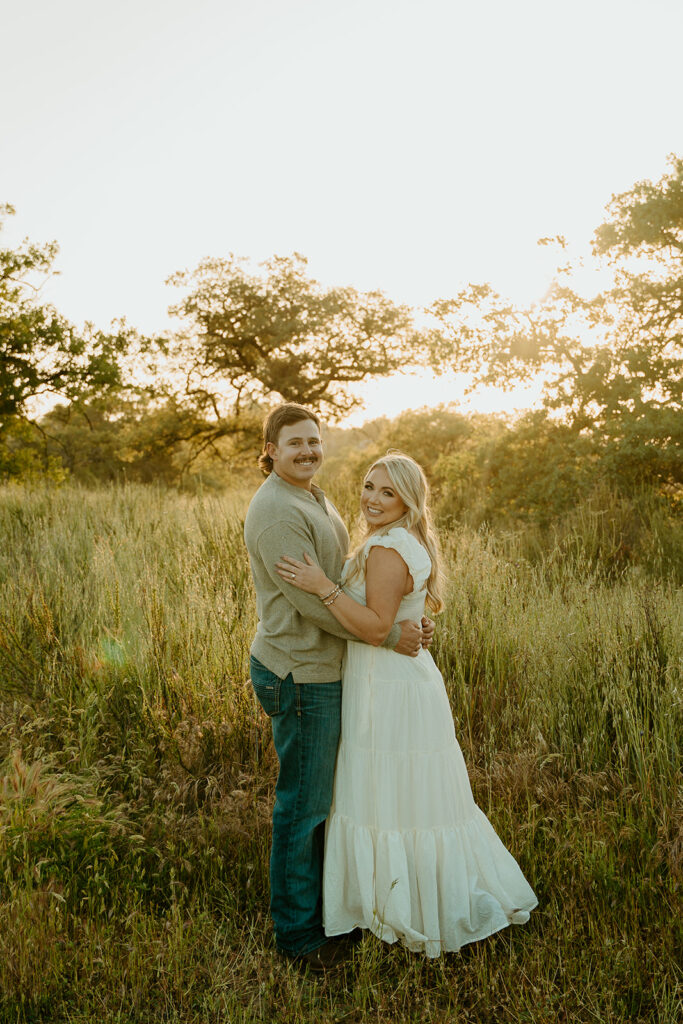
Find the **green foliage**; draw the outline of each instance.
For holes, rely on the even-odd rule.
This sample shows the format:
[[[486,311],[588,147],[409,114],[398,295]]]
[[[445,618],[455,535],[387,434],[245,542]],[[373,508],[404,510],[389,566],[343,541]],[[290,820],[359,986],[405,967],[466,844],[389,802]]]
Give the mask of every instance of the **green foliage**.
[[[184,335],[177,338],[180,363],[195,381],[192,392],[221,393],[217,382],[229,384],[237,409],[245,401],[284,400],[324,409],[329,418],[340,418],[358,404],[351,385],[401,369],[407,360],[416,361],[416,340],[409,308],[395,305],[380,292],[360,293],[350,287],[325,290],[306,274],[307,259],[297,253],[291,257],[274,257],[261,264],[265,274],[250,274],[243,259],[206,259],[192,272],[176,273],[169,282],[192,290],[171,310],[188,324]]]
[[[36,401],[60,399],[74,405],[91,402],[124,389],[124,363],[149,351],[153,343],[140,337],[122,322],[114,333],[103,332],[88,324],[80,332],[51,306],[40,301],[40,289],[51,273],[58,251],[56,243],[37,245],[25,241],[15,249],[0,249],[0,479],[19,476],[30,477],[41,465],[48,475],[56,475],[61,460],[30,427]],[[7,204],[0,207],[0,228],[3,217],[14,213],[13,207]],[[26,428],[20,427],[19,420],[26,421]]]
[[[73,478],[85,482],[125,480],[191,488],[196,486],[223,487],[255,464],[261,430],[262,413],[256,410],[246,411],[239,417],[224,416],[218,421],[208,420],[196,407],[182,402],[178,396],[171,395],[163,400],[151,395],[111,394],[89,402],[55,406],[40,422],[40,444],[49,457],[64,467]]]
[[[46,437],[35,424],[22,417],[7,417],[0,428],[0,480],[19,479],[26,481],[49,480],[60,482],[65,479],[66,475],[62,462],[58,455],[49,452]]]
[[[683,483],[683,247],[683,160],[671,157],[671,170],[656,184],[645,182],[614,198],[607,210],[612,217],[595,232],[594,253],[608,257],[614,269],[614,286],[588,300],[571,288],[565,267],[541,303],[522,310],[503,300],[490,285],[467,287],[453,299],[437,301],[430,309],[436,325],[432,335],[432,362],[437,373],[446,365],[473,374],[474,384],[494,384],[507,387],[544,375],[544,406],[551,413],[558,414],[576,434],[588,437],[604,456],[604,465],[623,483]]]
[[[632,477],[626,475],[625,483],[611,462],[611,452],[600,447],[593,437],[580,434],[542,412],[528,413],[511,422],[492,416],[464,416],[444,406],[405,413],[393,420],[383,418],[351,430],[328,430],[325,441],[326,457],[320,481],[349,522],[356,522],[361,481],[370,464],[392,447],[399,447],[423,464],[430,483],[432,506],[443,529],[460,528],[462,524],[487,530],[504,551],[508,537],[514,537],[513,554],[538,563],[557,558],[609,575],[620,574],[629,566],[639,566],[648,573],[683,581],[683,534],[681,520],[683,493],[679,487],[634,487]]]
[[[433,467],[440,511],[454,518],[466,518],[470,521],[487,521],[501,525],[524,521],[546,526],[564,515],[589,494],[596,482],[594,447],[590,440],[577,435],[564,425],[552,422],[543,412],[527,414],[511,426],[502,422],[474,425],[465,443],[445,450]]]
[[[118,385],[121,381],[119,357],[128,347],[131,333],[123,329],[114,335],[96,331],[90,325],[82,335],[50,306],[39,302],[40,284],[51,272],[59,248],[54,242],[39,246],[24,241],[16,250],[0,249],[0,419],[24,413],[30,399],[49,394],[73,398],[86,392],[95,393]],[[14,214],[13,208],[8,203],[0,208],[0,214]]]
[[[672,154],[669,158],[670,170],[656,183],[645,181],[637,183],[628,191],[612,198],[609,208],[611,219],[596,230],[594,241],[595,251],[619,259],[636,254],[643,253],[661,263],[669,270],[679,266],[677,259],[683,251],[683,159]],[[671,322],[681,311],[681,292],[675,297],[671,290],[661,282],[660,296],[671,308]]]
[[[355,384],[416,364],[428,348],[436,373],[450,366],[470,374],[474,383],[509,387],[541,377],[545,380],[542,410],[511,424],[489,418],[418,412],[355,432],[356,449],[332,463],[342,491],[350,494],[367,462],[392,446],[412,453],[430,473],[443,516],[502,523],[523,520],[546,527],[605,484],[620,495],[637,495],[646,487],[678,503],[683,472],[683,159],[671,156],[669,170],[657,183],[641,182],[610,201],[607,221],[596,230],[592,248],[612,267],[613,281],[602,293],[588,298],[574,288],[570,267],[562,268],[544,300],[523,310],[507,302],[489,285],[469,285],[454,297],[431,305],[432,330],[417,331],[410,309],[396,305],[379,292],[360,293],[351,288],[325,289],[309,277],[304,256],[274,257],[254,272],[240,258],[206,259],[194,270],[174,275],[169,282],[185,290],[172,312],[183,321],[180,331],[168,339],[141,339],[122,324],[117,334],[104,334],[88,326],[80,333],[40,300],[37,285],[50,271],[57,252],[55,243],[0,251],[0,474],[5,477],[69,473],[82,480],[151,480],[188,487],[220,487],[255,460],[261,418],[269,405],[281,399],[312,405],[334,422],[356,405]],[[32,430],[20,425],[34,400],[48,394],[61,400]]]

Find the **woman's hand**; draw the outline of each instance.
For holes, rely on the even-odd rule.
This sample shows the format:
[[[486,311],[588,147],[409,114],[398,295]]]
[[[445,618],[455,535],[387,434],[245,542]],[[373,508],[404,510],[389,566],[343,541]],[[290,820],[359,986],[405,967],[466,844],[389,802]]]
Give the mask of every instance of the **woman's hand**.
[[[321,568],[310,558],[308,554],[304,553],[305,563],[285,555],[276,565],[277,572],[287,582],[307,593],[315,594],[322,599],[335,589],[335,583],[328,579]]]
[[[432,644],[435,628],[435,622],[431,619],[423,615],[421,622],[422,630],[422,647],[427,650]]]

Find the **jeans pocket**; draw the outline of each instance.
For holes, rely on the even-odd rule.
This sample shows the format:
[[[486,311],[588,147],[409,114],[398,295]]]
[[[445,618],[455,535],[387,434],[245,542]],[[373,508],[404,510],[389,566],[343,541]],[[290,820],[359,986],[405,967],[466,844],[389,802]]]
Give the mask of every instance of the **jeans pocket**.
[[[252,684],[258,700],[266,714],[271,717],[280,713],[280,696],[282,680],[268,669],[252,656],[250,660],[250,671]]]

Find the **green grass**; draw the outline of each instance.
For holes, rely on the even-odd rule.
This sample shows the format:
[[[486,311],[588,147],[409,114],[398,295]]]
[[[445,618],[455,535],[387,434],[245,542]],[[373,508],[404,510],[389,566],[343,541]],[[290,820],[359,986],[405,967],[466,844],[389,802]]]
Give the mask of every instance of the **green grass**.
[[[522,866],[540,900],[530,922],[433,962],[367,937],[350,965],[330,978],[304,977],[274,954],[266,904],[269,825],[276,764],[268,723],[254,703],[248,679],[248,652],[256,621],[240,518],[246,496],[207,500],[136,487],[101,489],[7,487],[0,500],[0,1021],[127,1022],[446,1022],[529,1024],[682,1021],[683,977],[680,970],[683,845],[680,762],[683,647],[683,606],[673,581],[636,563],[624,567],[586,555],[582,536],[526,559],[513,539],[459,528],[444,538],[449,600],[438,626],[434,654],[444,676],[477,800]]]

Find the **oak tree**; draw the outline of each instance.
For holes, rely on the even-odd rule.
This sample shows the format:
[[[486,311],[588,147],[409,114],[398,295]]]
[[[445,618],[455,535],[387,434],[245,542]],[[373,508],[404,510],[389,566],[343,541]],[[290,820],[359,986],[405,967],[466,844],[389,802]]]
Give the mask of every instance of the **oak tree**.
[[[182,319],[185,328],[177,337],[179,360],[187,372],[188,393],[228,396],[236,411],[252,402],[285,400],[324,409],[330,418],[339,418],[360,402],[352,387],[375,376],[385,376],[417,360],[416,333],[409,308],[395,304],[378,291],[362,293],[351,287],[324,288],[307,274],[307,259],[297,253],[290,257],[274,257],[259,265],[263,273],[252,273],[244,258],[206,259],[193,271],[174,274],[169,283],[190,290],[170,311]]]

